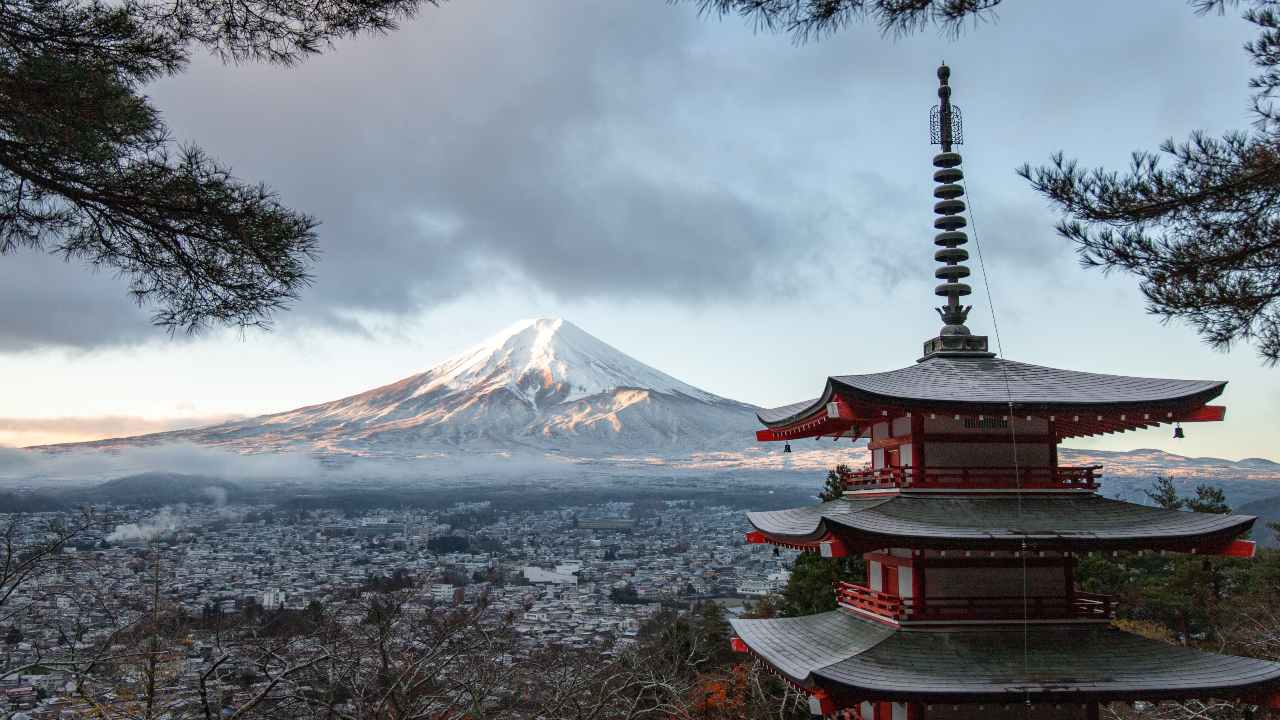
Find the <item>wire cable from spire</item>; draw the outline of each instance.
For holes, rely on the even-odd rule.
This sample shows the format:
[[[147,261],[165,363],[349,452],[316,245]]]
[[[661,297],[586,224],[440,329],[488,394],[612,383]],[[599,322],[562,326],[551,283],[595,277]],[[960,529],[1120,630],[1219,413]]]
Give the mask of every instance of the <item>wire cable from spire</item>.
[[[962,195],[966,197],[970,228],[976,252],[996,342],[996,354],[1002,361],[1005,357],[995,304],[992,295],[990,278],[985,266],[985,261],[977,229],[973,202],[962,173],[957,173],[958,177],[951,181],[960,186]],[[1023,485],[1018,454],[1015,408],[1007,366],[1000,362],[1003,383],[1005,387],[1015,483],[1016,515],[1018,523],[1021,528],[1023,515],[1022,498]],[[1022,599],[1023,661],[1024,675],[1029,675],[1029,584],[1027,557],[1029,549],[1025,539],[1020,546]],[[940,131],[938,140],[951,140],[952,122],[949,116],[944,127],[941,122],[943,108],[950,108],[949,68],[944,64],[938,69],[940,106],[934,109],[940,120],[938,124]],[[1025,698],[1030,705],[1030,689]],[[948,151],[949,144],[943,144],[944,152]],[[958,114],[954,124],[959,128]]]

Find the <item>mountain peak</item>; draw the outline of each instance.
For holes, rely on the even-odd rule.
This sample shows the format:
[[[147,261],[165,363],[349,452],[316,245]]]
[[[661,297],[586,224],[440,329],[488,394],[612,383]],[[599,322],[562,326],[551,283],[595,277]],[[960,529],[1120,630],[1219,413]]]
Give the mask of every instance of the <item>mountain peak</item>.
[[[491,336],[487,342],[528,332],[555,334],[565,325],[582,333],[581,329],[570,322],[558,317],[537,317],[535,318],[526,318],[516,322]]]
[[[467,352],[482,351],[497,348],[527,348],[543,353],[553,352],[556,344],[583,338],[594,338],[574,324],[561,318],[542,317],[522,320],[491,336]]]
[[[422,383],[414,395],[437,392],[441,387],[482,393],[504,387],[534,406],[566,402],[623,388],[634,388],[684,396],[711,403],[720,399],[634,359],[563,318],[535,318],[517,322],[470,349],[424,373]]]

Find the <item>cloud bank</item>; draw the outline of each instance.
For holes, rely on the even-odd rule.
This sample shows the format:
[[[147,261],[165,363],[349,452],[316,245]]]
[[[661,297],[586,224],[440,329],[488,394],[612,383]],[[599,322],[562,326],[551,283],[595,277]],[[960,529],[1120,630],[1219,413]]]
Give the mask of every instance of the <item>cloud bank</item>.
[[[904,278],[928,279],[928,177],[925,126],[937,58],[955,59],[957,100],[966,110],[966,136],[983,151],[970,159],[988,250],[1038,278],[1045,257],[1069,252],[1012,168],[1022,160],[1040,161],[1067,140],[1079,146],[1094,107],[1105,105],[1117,121],[1092,147],[1123,137],[1124,122],[1152,121],[1139,136],[1147,143],[1203,124],[1209,83],[1221,87],[1224,68],[1239,74],[1242,104],[1248,68],[1233,30],[1175,5],[1160,13],[1099,3],[1117,32],[1099,32],[1091,10],[1077,6],[1009,7],[998,24],[976,28],[954,42],[926,33],[895,43],[864,27],[797,49],[784,37],[754,34],[739,21],[700,18],[688,4],[565,2],[458,3],[432,8],[390,36],[352,40],[298,67],[228,66],[200,57],[187,73],[147,88],[179,139],[197,141],[243,177],[271,184],[288,204],[319,216],[322,252],[316,283],[280,324],[361,330],[360,313],[405,316],[458,299],[480,302],[497,286],[525,287],[564,299],[732,304],[786,298],[807,283],[859,276],[850,293],[869,295]],[[25,309],[0,319],[0,352],[55,346],[93,348],[163,336],[129,300],[122,279],[30,252],[0,258],[0,305]],[[1135,53],[1128,25],[1163,39]],[[1123,163],[1131,146],[1123,140],[1104,158]],[[1044,67],[1069,59],[1071,73],[1046,73]],[[922,167],[908,176],[899,168],[918,159]],[[1010,57],[1038,57],[1039,63],[1010,63]]]
[[[46,418],[40,417],[0,417],[0,447],[18,447],[73,442],[82,442],[110,438],[140,435],[207,426],[242,418],[240,414],[203,417],[150,418],[132,416],[95,416]]]
[[[187,444],[168,444],[107,451],[84,448],[53,452],[5,448],[0,448],[0,485],[48,486],[71,484],[96,484],[127,475],[149,472],[171,472],[247,481],[278,480],[304,480],[321,476],[325,467],[312,456],[301,453],[281,453],[244,455],[220,449]]]

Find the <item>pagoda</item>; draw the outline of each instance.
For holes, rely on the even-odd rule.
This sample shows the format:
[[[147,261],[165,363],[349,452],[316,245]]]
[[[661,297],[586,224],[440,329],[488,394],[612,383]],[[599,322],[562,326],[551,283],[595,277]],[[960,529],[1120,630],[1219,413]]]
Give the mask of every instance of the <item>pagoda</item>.
[[[749,513],[748,540],[839,557],[858,552],[866,562],[866,584],[839,583],[834,589],[839,609],[806,617],[733,620],[735,650],[750,653],[808,696],[813,714],[874,720],[986,717],[1098,718],[1100,702],[1239,697],[1272,709],[1280,708],[1280,663],[1220,655],[1148,639],[1113,628],[1115,599],[1076,588],[1076,562],[1083,553],[1162,552],[1252,557],[1254,543],[1240,539],[1254,524],[1254,517],[1174,511],[1103,498],[1097,493],[1101,466],[1060,466],[1057,449],[1062,440],[1173,424],[1222,421],[1226,408],[1208,404],[1222,393],[1226,382],[1118,376],[1057,369],[1007,360],[990,351],[987,337],[970,333],[962,298],[970,294],[963,175],[961,170],[959,109],[950,104],[949,68],[938,69],[940,99],[931,116],[932,140],[942,148],[933,161],[937,295],[946,300],[938,310],[944,325],[912,366],[886,372],[828,377],[819,397],[759,413],[758,440],[788,443],[804,438],[867,438],[872,463],[847,480],[843,498],[791,510]]]

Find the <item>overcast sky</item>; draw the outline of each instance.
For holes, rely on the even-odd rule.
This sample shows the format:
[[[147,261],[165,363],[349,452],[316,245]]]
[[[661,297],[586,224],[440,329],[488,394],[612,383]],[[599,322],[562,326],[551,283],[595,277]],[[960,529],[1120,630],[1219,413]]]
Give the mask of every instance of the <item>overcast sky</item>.
[[[316,283],[270,334],[221,332],[171,340],[133,306],[120,279],[29,252],[0,258],[0,370],[8,385],[0,398],[0,444],[15,445],[146,432],[329,400],[418,372],[522,317],[561,316],[651,365],[710,391],[765,406],[813,397],[829,374],[884,370],[909,365],[939,325],[933,306],[929,109],[936,99],[935,67],[945,59],[965,122],[964,158],[976,234],[983,247],[1007,357],[1088,371],[1229,380],[1227,423],[1188,427],[1188,439],[1174,443],[1163,429],[1075,445],[1110,448],[1159,447],[1189,455],[1280,457],[1274,441],[1280,415],[1280,370],[1263,369],[1249,346],[1214,353],[1182,325],[1164,326],[1145,312],[1133,278],[1082,270],[1053,227],[1056,217],[1013,171],[1061,149],[1089,164],[1124,165],[1130,152],[1200,128],[1214,133],[1247,127],[1249,63],[1240,46],[1254,34],[1236,15],[1197,17],[1184,3],[1006,2],[997,19],[951,40],[931,31],[894,42],[865,27],[798,48],[785,36],[757,34],[739,19],[698,18],[695,7],[652,1],[459,2],[430,9],[389,37],[355,39],[293,69],[197,60],[189,72],[148,88],[178,139],[197,142],[244,178],[268,183],[286,203],[322,219]],[[978,292],[970,327],[991,333],[990,303]]]

